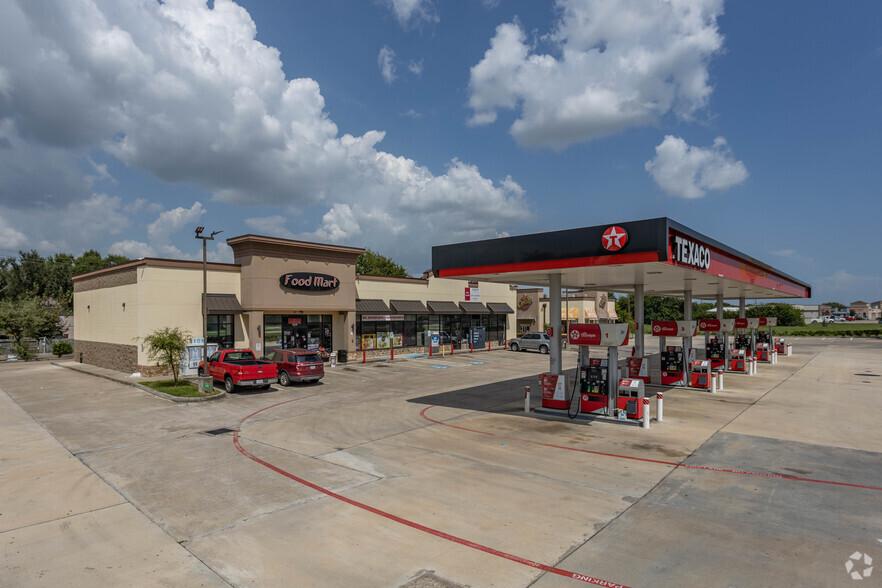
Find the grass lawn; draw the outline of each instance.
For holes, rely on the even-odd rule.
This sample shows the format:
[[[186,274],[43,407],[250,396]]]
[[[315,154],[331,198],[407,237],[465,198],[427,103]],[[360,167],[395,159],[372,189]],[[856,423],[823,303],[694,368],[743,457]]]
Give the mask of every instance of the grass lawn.
[[[180,378],[176,387],[173,380],[155,381],[149,381],[141,382],[141,384],[163,393],[178,397],[201,397],[212,396],[220,393],[220,390],[215,390],[210,394],[205,394],[201,393],[197,386]]]
[[[825,336],[834,337],[838,336],[845,337],[882,337],[882,325],[874,323],[855,323],[848,322],[844,323],[818,323],[795,327],[774,327],[774,334],[780,336]]]

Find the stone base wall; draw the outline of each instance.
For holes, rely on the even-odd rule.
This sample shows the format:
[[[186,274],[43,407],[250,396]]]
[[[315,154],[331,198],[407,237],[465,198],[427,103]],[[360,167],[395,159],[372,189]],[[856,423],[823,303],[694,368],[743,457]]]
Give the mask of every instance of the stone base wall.
[[[170,378],[174,377],[168,366],[150,365],[139,365],[137,371],[140,372],[142,377],[168,376]],[[179,377],[180,379],[180,372]]]
[[[136,345],[115,344],[74,339],[74,360],[100,367],[111,369],[127,373],[133,373],[138,371],[138,349]]]

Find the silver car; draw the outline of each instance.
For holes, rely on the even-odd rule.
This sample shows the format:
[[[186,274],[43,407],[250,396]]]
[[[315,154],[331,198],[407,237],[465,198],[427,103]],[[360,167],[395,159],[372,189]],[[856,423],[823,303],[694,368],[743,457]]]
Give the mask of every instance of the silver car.
[[[519,337],[512,339],[509,344],[509,348],[513,351],[528,350],[537,350],[544,355],[550,352],[551,340],[547,333],[533,332],[524,334]]]

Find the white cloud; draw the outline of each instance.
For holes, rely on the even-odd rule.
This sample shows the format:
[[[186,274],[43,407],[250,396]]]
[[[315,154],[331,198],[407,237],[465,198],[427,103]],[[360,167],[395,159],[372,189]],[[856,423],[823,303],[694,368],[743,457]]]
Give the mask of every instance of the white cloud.
[[[4,249],[9,250],[14,250],[24,248],[28,242],[28,240],[24,233],[18,230],[8,222],[6,218],[0,215],[0,243],[3,243]],[[8,250],[2,254],[4,255],[8,254]]]
[[[814,264],[814,258],[807,256],[799,254],[796,250],[792,249],[785,249],[779,250],[770,251],[771,254],[780,257],[793,260],[804,263],[810,264]]]
[[[318,206],[331,215],[309,233],[349,239],[357,235],[370,247],[390,231],[413,259],[428,260],[428,240],[434,235],[466,234],[489,238],[528,215],[521,193],[482,177],[473,166],[454,160],[443,175],[436,176],[415,161],[377,149],[385,133],[374,129],[359,136],[340,133],[328,113],[317,81],[307,78],[286,79],[278,50],[256,41],[256,27],[246,10],[231,1],[171,0],[164,2],[119,2],[115,0],[68,0],[48,6],[46,0],[6,0],[0,8],[0,206],[27,208],[39,205],[57,211],[95,196],[82,171],[92,151],[100,149],[125,165],[173,185],[189,184],[210,192],[213,200],[240,206],[281,206],[288,210]],[[200,207],[167,212],[134,241],[163,256],[169,253],[167,240],[183,223],[194,222],[203,213]],[[398,21],[411,24],[436,21],[434,4],[426,2],[391,2]],[[48,230],[34,229],[51,242],[60,244],[83,241],[48,235]],[[461,211],[444,211],[445,202],[460,202]],[[120,223],[131,213],[116,205]],[[343,206],[348,207],[351,222],[343,222]],[[142,204],[146,210],[157,212],[153,204]],[[432,217],[424,218],[424,208],[432,209]],[[380,229],[384,217],[391,226]]]
[[[383,46],[379,51],[377,59],[378,68],[384,80],[387,84],[391,84],[396,78],[395,52],[389,46]]]
[[[724,191],[747,180],[748,173],[743,163],[734,159],[724,137],[717,137],[711,147],[705,148],[690,146],[681,138],[669,135],[655,148],[656,156],[645,163],[645,168],[663,191],[670,195],[690,199],[703,197],[707,190]]]
[[[723,40],[717,29],[717,19],[722,13],[723,0],[706,0],[646,2],[638,0],[557,0],[560,17],[552,32],[540,39],[551,46],[552,53],[541,53],[527,42],[525,33],[517,21],[500,25],[483,59],[471,69],[469,105],[473,112],[468,124],[479,125],[495,122],[499,109],[520,111],[509,131],[520,145],[560,148],[616,133],[632,127],[650,124],[669,112],[687,120],[706,105],[712,90],[707,69],[708,61],[722,48]]]
[[[424,66],[423,59],[418,62],[414,60],[410,60],[408,64],[408,71],[417,76],[421,76]]]
[[[400,116],[417,119],[422,117],[423,115],[415,110],[413,109],[409,109],[408,111],[400,113]]]
[[[390,9],[398,22],[404,29],[408,29],[412,27],[418,27],[424,23],[436,23],[440,21],[436,8],[432,0],[384,0],[383,4]]]
[[[293,239],[296,235],[287,229],[287,218],[281,215],[274,215],[266,217],[254,217],[245,219],[246,226],[255,234],[272,236]]]
[[[192,224],[194,229],[200,218],[206,212],[201,203],[197,201],[189,208],[178,207],[173,209],[161,212],[156,220],[147,226],[147,232],[151,242],[167,241],[170,235],[179,231],[183,228]]]
[[[837,301],[846,305],[858,300],[873,302],[882,298],[882,276],[876,275],[855,275],[841,268],[829,276],[816,278],[812,283],[812,300]]]

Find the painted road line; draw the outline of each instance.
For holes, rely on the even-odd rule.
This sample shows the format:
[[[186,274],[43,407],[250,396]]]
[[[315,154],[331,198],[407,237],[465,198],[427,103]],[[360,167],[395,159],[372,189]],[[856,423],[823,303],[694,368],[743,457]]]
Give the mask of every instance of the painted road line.
[[[371,513],[442,539],[517,563],[546,572],[591,584],[615,588],[629,588],[621,584],[566,570],[537,562],[482,545],[409,520],[346,497],[299,477],[268,462],[252,454],[241,445],[239,437],[242,426],[245,422],[258,414],[271,409],[301,399],[299,398],[273,404],[250,414],[241,420],[233,433],[233,444],[241,454],[255,462],[287,478],[299,483],[325,495]]]

